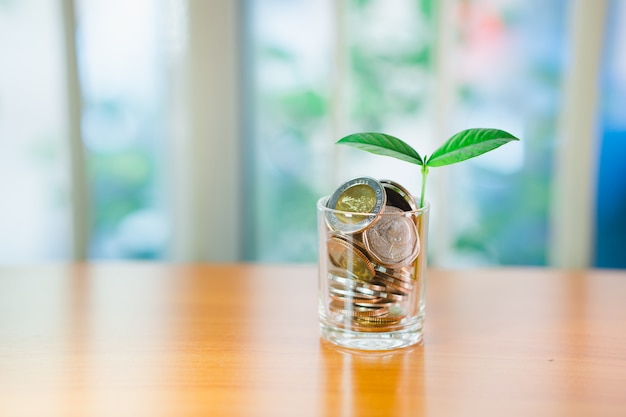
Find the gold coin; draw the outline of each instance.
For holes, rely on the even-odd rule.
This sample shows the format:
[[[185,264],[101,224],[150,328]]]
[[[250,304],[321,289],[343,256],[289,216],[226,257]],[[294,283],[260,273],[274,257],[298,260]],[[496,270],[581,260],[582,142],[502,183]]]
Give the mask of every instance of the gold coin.
[[[330,261],[335,266],[344,269],[355,275],[359,279],[366,281],[370,281],[374,277],[375,273],[374,267],[365,254],[354,245],[342,239],[332,235],[327,241],[327,249]]]
[[[400,321],[406,316],[404,315],[397,315],[393,316],[387,315],[386,316],[378,317],[363,317],[359,319],[360,322],[367,323],[373,323],[377,324],[388,323],[395,323]]]
[[[388,326],[382,326],[360,325],[354,321],[349,324],[339,323],[335,323],[335,326],[339,328],[351,331],[366,332],[372,332],[370,333],[379,332],[385,332],[391,330]]]
[[[359,317],[354,319],[354,322],[360,325],[365,326],[386,326],[400,323],[403,317],[388,317],[385,316],[381,317]]]
[[[339,232],[330,232],[329,237],[337,238],[346,242],[360,250],[364,253],[367,253],[367,250],[362,240],[363,236],[362,233],[346,234]]]
[[[375,179],[368,177],[360,177],[348,181],[341,185],[329,198],[326,204],[330,210],[326,213],[327,222],[331,229],[347,233],[353,233],[363,230],[379,219],[377,215],[383,211],[386,203],[386,195],[383,187],[381,183]]]
[[[347,189],[339,195],[335,209],[337,210],[358,213],[368,213],[372,211],[376,204],[376,194],[372,187],[365,184],[358,184]],[[352,219],[344,219],[348,223],[357,223]]]
[[[332,312],[344,315],[349,315],[355,317],[377,317],[385,315],[389,312],[387,307],[368,308],[369,307],[359,307],[334,301],[329,304],[329,308]]]
[[[353,302],[354,305],[359,306],[368,307],[392,306],[395,302],[391,300],[379,298],[380,299],[357,301]]]

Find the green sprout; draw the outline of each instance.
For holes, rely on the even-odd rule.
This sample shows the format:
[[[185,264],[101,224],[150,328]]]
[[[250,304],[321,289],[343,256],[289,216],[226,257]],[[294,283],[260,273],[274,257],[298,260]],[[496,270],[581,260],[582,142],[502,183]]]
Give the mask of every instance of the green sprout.
[[[490,151],[518,138],[503,130],[483,128],[472,128],[456,133],[430,155],[422,157],[417,151],[405,142],[393,136],[381,133],[358,133],[349,135],[337,141],[337,144],[344,144],[379,155],[388,156],[421,166],[422,180],[419,208],[423,207],[427,177],[429,168],[453,164],[475,157]]]

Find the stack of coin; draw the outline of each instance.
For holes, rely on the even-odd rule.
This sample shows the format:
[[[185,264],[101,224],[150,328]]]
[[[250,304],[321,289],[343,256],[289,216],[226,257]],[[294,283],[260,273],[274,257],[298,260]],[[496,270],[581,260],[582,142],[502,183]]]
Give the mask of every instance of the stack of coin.
[[[418,206],[408,191],[393,181],[361,177],[342,184],[328,199],[327,206],[329,210],[326,217],[328,262],[327,281],[328,308],[338,322],[354,330],[365,331],[387,331],[400,324],[410,310],[408,306],[415,287],[414,267],[420,248],[417,213]]]

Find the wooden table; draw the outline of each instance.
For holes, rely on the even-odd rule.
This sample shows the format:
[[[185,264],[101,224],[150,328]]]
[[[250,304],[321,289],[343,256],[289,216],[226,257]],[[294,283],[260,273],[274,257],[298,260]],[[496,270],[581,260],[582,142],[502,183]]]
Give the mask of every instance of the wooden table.
[[[568,272],[545,269],[493,269],[462,271],[428,271],[426,335],[424,345],[387,352],[348,351],[326,343],[318,335],[315,266],[191,265],[133,263],[13,268],[0,268],[0,416],[153,416],[433,416],[626,416],[626,272],[608,271]]]

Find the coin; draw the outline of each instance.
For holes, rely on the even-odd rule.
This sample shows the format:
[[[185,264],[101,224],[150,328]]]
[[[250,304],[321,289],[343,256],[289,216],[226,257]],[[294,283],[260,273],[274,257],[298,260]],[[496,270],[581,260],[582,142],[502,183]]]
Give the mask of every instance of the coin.
[[[388,286],[388,290],[391,291],[403,294],[403,295],[407,296],[412,292],[413,288],[408,288],[404,286],[401,284],[397,283],[397,281],[390,281],[386,282],[386,284]]]
[[[407,316],[407,313],[405,308],[401,306],[396,304],[388,309],[389,314],[387,314],[391,317],[403,317]]]
[[[401,301],[405,299],[407,295],[406,294],[393,289],[394,288],[386,288],[388,289],[384,292],[374,294],[385,299],[397,301]]]
[[[400,286],[395,283],[390,282],[387,284],[388,286],[389,291],[391,291],[403,294],[403,295],[408,296],[413,292],[413,289],[409,289],[405,287]]]
[[[390,205],[399,208],[404,211],[415,211],[419,208],[411,193],[402,186],[394,181],[384,179],[379,182],[383,185],[387,199],[387,205]]]
[[[329,292],[334,295],[343,297],[348,298],[364,299],[369,300],[376,300],[381,298],[381,295],[367,294],[354,290],[348,289],[342,286],[336,285],[329,285]],[[387,296],[383,298],[388,298]],[[387,293],[384,294],[387,295]]]
[[[386,315],[389,311],[387,307],[374,307],[376,308],[354,306],[335,301],[334,301],[329,304],[329,310],[335,313],[345,315],[349,315],[355,317],[378,317]]]
[[[361,332],[377,333],[389,331],[389,326],[367,325],[360,325],[353,320],[351,324],[347,325],[342,323],[336,323],[335,326],[342,329]]]
[[[387,323],[399,322],[401,320],[406,316],[404,315],[393,316],[385,315],[387,316],[375,317],[363,317],[358,321],[366,323],[368,323],[366,322],[378,324]]]
[[[378,298],[379,299],[353,301],[353,304],[357,306],[368,307],[372,307],[389,306],[395,304],[393,300]]]
[[[418,256],[420,248],[419,237],[416,225],[411,218],[400,214],[404,212],[396,207],[390,206],[385,209],[385,215],[370,228],[363,233],[363,238],[365,246],[376,262],[384,266],[391,267],[397,267],[409,264]]]
[[[343,240],[352,245],[353,245],[363,252],[368,252],[363,242],[362,237],[362,233],[358,233],[346,234],[339,232],[332,232],[328,235],[331,237],[335,237],[339,239]]]
[[[388,317],[384,316],[382,317],[359,317],[354,320],[357,324],[368,326],[386,326],[394,324],[398,324],[402,319],[402,317]]]
[[[357,288],[362,288],[374,291],[385,291],[386,287],[385,283],[371,282],[369,283],[342,277],[333,274],[329,274],[329,279],[344,286],[353,290]]]
[[[371,280],[375,274],[374,266],[363,252],[354,245],[345,240],[335,236],[331,236],[327,241],[327,248],[330,261],[334,266],[344,269],[357,276],[359,279],[367,281]]]
[[[406,267],[396,268],[397,269],[388,268],[378,265],[374,265],[376,273],[385,275],[405,282],[412,283],[413,279],[413,273],[410,268]]]
[[[361,279],[355,274],[351,271],[344,268],[333,265],[330,265],[328,269],[329,277],[332,275],[336,277],[338,277],[352,280],[356,280],[361,282],[365,282],[366,281],[361,281]]]
[[[340,283],[332,279],[329,285],[329,290],[336,295],[352,296],[362,298],[379,298],[399,301],[403,300],[410,291],[402,289],[398,290],[391,286],[381,285],[374,284],[375,287],[380,288],[375,290],[366,285],[358,285],[356,282],[348,283],[344,280]]]
[[[385,300],[381,298],[364,298],[338,294],[336,294],[331,291],[328,296],[332,301],[340,302],[345,304],[349,304],[361,307],[376,307],[387,306],[393,303],[389,300]]]
[[[375,179],[368,177],[360,177],[348,181],[338,187],[328,200],[327,207],[332,211],[328,211],[326,217],[328,225],[331,229],[347,233],[353,233],[363,230],[371,225],[378,219],[377,214],[381,213],[385,208],[386,200],[386,194],[381,183]]]
[[[413,282],[405,280],[396,278],[394,276],[386,274],[378,271],[375,278],[387,285],[391,285],[395,288],[400,287],[410,291],[414,288]]]

